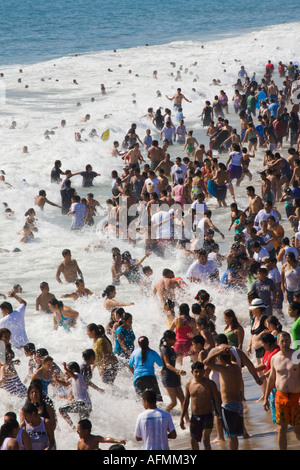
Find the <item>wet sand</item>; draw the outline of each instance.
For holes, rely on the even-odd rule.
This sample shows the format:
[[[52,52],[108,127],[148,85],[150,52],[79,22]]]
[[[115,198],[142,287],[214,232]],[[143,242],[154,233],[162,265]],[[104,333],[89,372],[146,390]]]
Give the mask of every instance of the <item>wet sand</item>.
[[[278,450],[276,424],[272,424],[271,412],[265,412],[262,401],[257,402],[261,395],[261,390],[247,370],[243,372],[245,388],[245,394],[246,402],[244,402],[244,410],[245,426],[250,438],[239,437],[239,450],[249,451],[254,450],[268,451],[269,450]],[[179,450],[190,450],[189,433],[188,428],[184,431],[179,428],[179,416],[176,412],[172,415],[177,433],[177,439],[174,441],[170,441],[170,450],[178,451]],[[295,435],[290,428],[288,431],[288,450],[300,450],[300,442],[296,439]],[[214,428],[211,436],[212,450],[219,450],[224,451],[229,449],[227,442],[213,443],[216,438],[216,432]],[[199,449],[203,449],[202,443]]]

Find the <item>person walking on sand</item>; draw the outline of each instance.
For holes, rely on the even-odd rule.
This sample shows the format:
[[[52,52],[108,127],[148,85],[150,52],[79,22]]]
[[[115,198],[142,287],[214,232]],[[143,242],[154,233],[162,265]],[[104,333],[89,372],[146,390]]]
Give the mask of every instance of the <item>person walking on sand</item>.
[[[298,440],[300,441],[300,369],[299,359],[295,355],[295,350],[291,349],[291,338],[289,332],[283,331],[278,333],[277,340],[280,351],[271,358],[271,368],[264,396],[264,407],[267,412],[270,408],[269,399],[270,394],[274,387],[276,388],[275,403],[276,420],[278,437],[278,446],[279,450],[287,450],[287,434],[288,426],[291,426]]]
[[[210,437],[213,427],[213,402],[217,411],[219,419],[222,419],[221,402],[215,382],[206,377],[204,365],[202,362],[197,361],[192,364],[191,369],[193,377],[187,382],[185,390],[185,398],[180,420],[180,427],[185,430],[184,422],[184,418],[191,402],[191,413],[190,426],[191,444],[192,450],[199,450],[199,443],[203,440],[204,450],[211,450]]]
[[[243,407],[241,391],[242,389],[242,374],[239,365],[231,360],[230,348],[226,346],[218,346],[204,361],[204,365],[211,369],[219,373],[221,399],[222,403],[222,414],[223,422],[229,444],[230,450],[238,450],[239,447],[238,436],[244,436],[244,428]],[[218,362],[214,362],[216,358]]]

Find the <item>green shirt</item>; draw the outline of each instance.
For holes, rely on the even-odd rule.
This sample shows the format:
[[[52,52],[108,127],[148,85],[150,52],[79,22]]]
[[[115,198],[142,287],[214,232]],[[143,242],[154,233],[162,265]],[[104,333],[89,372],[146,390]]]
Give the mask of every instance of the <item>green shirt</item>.
[[[300,349],[300,317],[297,317],[299,318],[295,320],[291,327],[291,333],[293,341],[294,342],[298,341],[298,344],[293,345],[293,349]]]

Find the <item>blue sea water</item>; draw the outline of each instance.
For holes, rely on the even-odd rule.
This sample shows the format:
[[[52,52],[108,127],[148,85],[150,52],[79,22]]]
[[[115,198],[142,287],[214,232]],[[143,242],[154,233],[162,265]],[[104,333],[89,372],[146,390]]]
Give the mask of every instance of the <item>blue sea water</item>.
[[[0,2],[0,65],[7,65],[17,63],[33,63],[69,55],[107,50],[168,43],[174,41],[200,40],[205,41],[238,34],[270,25],[300,21],[300,9],[299,0],[257,0],[236,2],[236,0],[171,0],[152,0],[146,1],[134,0],[54,0],[50,2],[45,0],[9,0]]]

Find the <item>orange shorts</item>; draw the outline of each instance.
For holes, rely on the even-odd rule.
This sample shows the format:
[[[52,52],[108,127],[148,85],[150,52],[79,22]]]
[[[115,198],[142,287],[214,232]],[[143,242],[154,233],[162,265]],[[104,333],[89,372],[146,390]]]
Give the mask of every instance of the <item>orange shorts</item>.
[[[276,391],[275,400],[276,422],[278,425],[283,424],[295,426],[300,426],[300,393],[295,393],[287,394],[281,393],[283,392]]]

